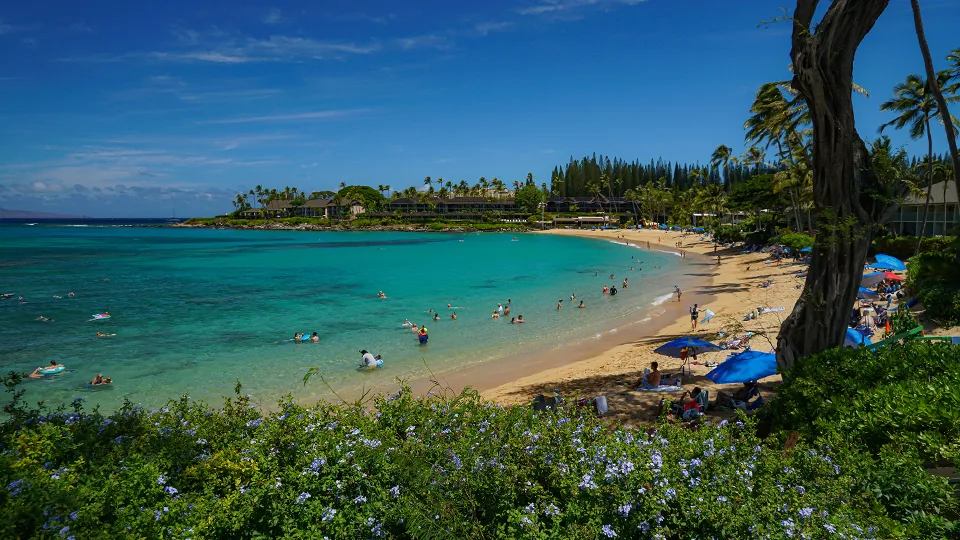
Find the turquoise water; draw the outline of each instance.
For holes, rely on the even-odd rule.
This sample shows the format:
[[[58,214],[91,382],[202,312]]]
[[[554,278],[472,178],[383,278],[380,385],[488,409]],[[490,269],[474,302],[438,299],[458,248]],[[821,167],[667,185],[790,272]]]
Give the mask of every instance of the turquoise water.
[[[66,365],[68,372],[26,383],[27,399],[55,404],[81,397],[111,410],[127,399],[151,407],[184,393],[210,401],[231,393],[238,379],[246,392],[269,403],[288,392],[308,398],[326,391],[316,379],[305,388],[301,378],[310,367],[318,366],[337,391],[392,385],[395,378],[424,376],[424,359],[435,372],[509,356],[540,355],[648,316],[681,274],[679,257],[596,240],[541,235],[471,234],[359,232],[353,233],[43,225],[0,225],[0,292],[17,295],[0,303],[0,369],[27,372],[54,359]],[[360,348],[384,355],[385,369],[371,374],[356,371]],[[490,319],[495,307],[511,299],[512,316],[523,314],[526,324],[516,325]],[[406,319],[429,326],[430,344],[421,348],[412,332],[399,326]],[[319,345],[284,343],[296,332],[315,332],[322,336]],[[110,387],[91,389],[84,386],[99,372],[116,380]],[[601,293],[603,285],[619,284],[628,276],[629,288],[612,298]],[[569,297],[575,292],[588,306],[579,310]],[[89,321],[93,313],[111,313],[110,320]],[[447,303],[457,307],[458,320],[450,320]],[[429,309],[439,311],[442,320],[433,322]],[[565,298],[563,312],[555,310],[558,298]],[[96,338],[96,331],[117,335],[109,338]],[[383,301],[375,296],[380,289],[389,297]],[[37,321],[41,315],[54,321]]]

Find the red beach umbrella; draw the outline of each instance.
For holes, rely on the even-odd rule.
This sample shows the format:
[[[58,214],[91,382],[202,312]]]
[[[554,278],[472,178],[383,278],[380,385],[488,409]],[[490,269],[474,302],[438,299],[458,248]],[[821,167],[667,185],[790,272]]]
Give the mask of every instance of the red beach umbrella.
[[[886,272],[884,275],[884,279],[886,280],[895,281],[902,281],[905,279],[904,278],[894,273],[890,272]]]

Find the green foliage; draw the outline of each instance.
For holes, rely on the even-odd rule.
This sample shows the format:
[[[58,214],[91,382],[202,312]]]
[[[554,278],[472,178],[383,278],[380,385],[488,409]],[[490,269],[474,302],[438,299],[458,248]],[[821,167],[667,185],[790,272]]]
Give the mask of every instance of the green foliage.
[[[786,233],[770,239],[774,243],[780,243],[794,251],[798,251],[808,247],[812,247],[814,243],[814,239],[812,236],[802,233]]]
[[[337,194],[346,202],[352,199],[362,200],[364,208],[370,211],[379,211],[385,208],[386,200],[382,193],[369,186],[361,185],[347,186],[339,190]]]
[[[721,225],[714,231],[714,238],[720,243],[726,243],[743,241],[745,237],[742,228],[738,225]]]
[[[861,349],[837,348],[802,359],[784,376],[784,383],[766,413],[780,430],[793,430],[833,448],[844,456],[862,456],[858,481],[863,490],[875,492],[892,516],[918,531],[914,537],[944,537],[956,532],[956,523],[949,522],[947,517],[957,510],[957,501],[944,479],[926,473],[923,463],[942,460],[960,464],[960,347],[942,343],[912,341],[908,343],[888,345],[876,352]]]
[[[929,317],[946,326],[960,325],[960,264],[957,263],[955,254],[951,252],[940,252],[938,253],[923,253],[909,260],[907,278],[907,287],[919,297]]]
[[[283,400],[274,412],[263,414],[239,395],[216,410],[184,397],[150,413],[128,404],[110,417],[94,412],[31,413],[0,426],[0,483],[0,536],[7,538],[42,536],[237,538],[267,537],[396,538],[595,538],[615,534],[620,537],[781,538],[788,536],[819,538],[835,535],[889,537],[901,527],[886,516],[875,491],[863,489],[863,457],[800,444],[791,454],[759,441],[751,422],[723,422],[694,429],[668,423],[648,432],[606,427],[583,408],[539,415],[522,406],[506,408],[481,401],[474,391],[450,398],[416,399],[406,389],[394,399],[376,398],[373,411],[361,406],[318,404],[308,409]]]
[[[871,254],[883,253],[905,260],[913,256],[917,241],[916,237],[904,236],[895,237],[891,236],[883,236],[874,238],[871,247]],[[921,241],[920,253],[937,252],[944,252],[952,250],[956,244],[958,237],[923,237]]]
[[[526,185],[516,192],[515,197],[515,205],[524,212],[531,213],[539,211],[539,206],[543,200],[543,192],[534,185]]]
[[[732,189],[727,199],[727,206],[732,209],[747,212],[758,212],[762,210],[776,211],[787,207],[789,203],[784,193],[776,193],[773,188],[773,175],[763,174],[752,178],[746,182],[738,184]]]

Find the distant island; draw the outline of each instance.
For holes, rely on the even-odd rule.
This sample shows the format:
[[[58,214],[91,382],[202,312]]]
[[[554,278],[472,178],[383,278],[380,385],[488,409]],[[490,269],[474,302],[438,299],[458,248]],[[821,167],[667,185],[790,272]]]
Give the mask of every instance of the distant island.
[[[22,210],[0,209],[0,220],[13,220],[36,219],[42,220],[47,219],[88,219],[91,217],[82,215],[64,214],[38,212]]]

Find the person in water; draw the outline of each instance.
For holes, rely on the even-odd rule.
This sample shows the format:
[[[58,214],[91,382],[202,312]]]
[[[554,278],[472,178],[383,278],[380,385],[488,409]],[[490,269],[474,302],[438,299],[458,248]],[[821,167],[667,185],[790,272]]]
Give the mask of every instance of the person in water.
[[[45,317],[41,315],[41,316],[38,317],[37,320],[43,322],[51,322],[52,320],[51,318]]]
[[[311,337],[310,340],[310,341],[314,343],[318,343],[320,339],[317,332],[313,332]]]
[[[575,301],[576,300],[576,296],[575,291],[573,294],[572,292],[570,299],[571,301]]]
[[[559,299],[558,302],[557,306],[557,310],[560,311],[562,310],[562,303],[563,299]]]
[[[297,343],[299,343],[302,341],[303,335],[302,333],[295,333],[294,336],[293,341]]]
[[[438,313],[435,313],[433,319],[435,321],[439,321],[440,319],[440,317]]]
[[[105,378],[103,377],[102,373],[98,373],[98,375],[92,380],[91,385],[97,385],[108,384],[113,381],[109,377]]]
[[[427,343],[428,339],[428,335],[427,330],[425,326],[422,326],[419,333],[418,338],[419,342],[421,345],[425,345]]]
[[[615,286],[610,288],[610,295],[612,296],[616,295],[618,291],[617,290]]]
[[[522,315],[519,315],[517,319],[517,323],[522,323],[524,322],[523,317]]]
[[[407,319],[405,319],[404,323],[402,323],[401,327],[410,327],[414,324]]]
[[[514,318],[511,318],[510,324],[516,324],[516,317],[512,317]]]
[[[111,334],[103,333],[98,331],[96,334],[96,336],[101,338],[106,337],[113,337],[117,335],[115,334]]]
[[[606,294],[608,293],[609,289],[607,286],[604,286],[603,290],[603,294],[607,295]]]
[[[505,314],[504,313],[504,308],[502,304],[500,303],[499,302],[496,311],[501,315]]]
[[[585,308],[584,302],[585,301],[581,300],[578,306],[578,308]]]
[[[412,332],[416,334],[419,330],[418,325],[414,323],[411,328]]]
[[[504,312],[502,313],[506,316],[509,316],[510,314],[510,307],[509,303],[504,307]]]
[[[367,351],[365,350],[359,351],[362,356],[360,367],[369,368],[376,368],[376,357]]]
[[[70,297],[75,297],[75,294],[73,292],[69,292],[67,296]]]
[[[34,379],[40,379],[44,378],[44,374],[39,371],[45,368],[41,367],[37,367],[34,371],[27,375],[27,378]]]
[[[499,312],[495,311],[494,311],[491,317],[493,318],[491,319],[499,319],[500,317],[500,316]]]
[[[627,288],[628,286],[628,278],[624,278],[624,279],[622,283],[622,288]]]
[[[452,320],[456,320],[457,319],[457,315],[455,311],[450,315],[450,317]]]

